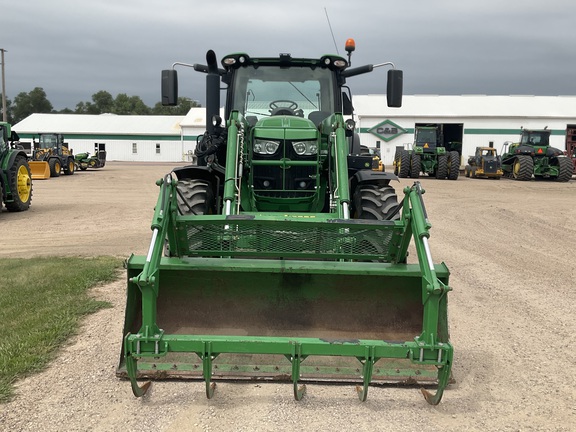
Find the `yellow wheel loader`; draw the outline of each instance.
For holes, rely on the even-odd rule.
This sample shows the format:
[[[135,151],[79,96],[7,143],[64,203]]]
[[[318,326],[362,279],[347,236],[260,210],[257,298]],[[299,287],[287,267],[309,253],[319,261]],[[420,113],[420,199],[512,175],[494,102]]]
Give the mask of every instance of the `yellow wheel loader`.
[[[68,146],[65,142],[62,134],[48,133],[42,133],[38,135],[38,141],[33,140],[33,151],[31,159],[29,163],[32,173],[32,179],[47,179],[53,177],[59,177],[62,171],[66,175],[73,175],[75,171],[75,162],[72,150]]]

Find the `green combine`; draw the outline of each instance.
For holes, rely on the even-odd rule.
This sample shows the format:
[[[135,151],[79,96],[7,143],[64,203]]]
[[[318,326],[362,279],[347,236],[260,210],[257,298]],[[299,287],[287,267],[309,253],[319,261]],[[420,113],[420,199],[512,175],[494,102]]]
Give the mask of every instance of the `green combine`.
[[[160,189],[152,225],[152,240],[147,256],[131,256],[127,262],[128,289],[123,343],[118,375],[130,378],[134,395],[143,396],[151,382],[139,386],[138,379],[193,378],[204,380],[207,398],[212,398],[217,380],[275,380],[292,382],[295,399],[303,397],[306,382],[336,381],[357,384],[359,399],[365,401],[370,384],[393,382],[422,385],[427,402],[438,404],[450,378],[453,350],[449,341],[447,317],[448,270],[445,264],[433,264],[428,240],[430,227],[419,182],[404,189],[401,202],[390,182],[398,178],[393,174],[374,170],[359,161],[353,148],[359,145],[353,118],[343,118],[352,114],[351,98],[345,85],[347,78],[372,71],[375,67],[389,65],[387,92],[389,107],[401,106],[402,72],[389,63],[350,68],[351,45],[347,44],[348,60],[332,54],[316,59],[292,58],[288,53],[271,58],[254,58],[242,53],[224,57],[219,68],[213,50],[207,53],[207,65],[193,65],[194,69],[207,74],[207,131],[197,145],[198,165],[177,168],[157,182]],[[163,104],[177,103],[177,78],[175,68],[162,72]],[[226,85],[225,124],[218,114],[220,85]],[[408,248],[413,242],[418,262],[408,264]],[[437,386],[434,394],[423,386]]]
[[[3,203],[8,211],[13,212],[25,211],[29,209],[32,196],[32,178],[25,151],[16,144],[19,139],[18,134],[11,129],[11,124],[4,122],[0,122],[0,181],[1,193],[0,210]]]

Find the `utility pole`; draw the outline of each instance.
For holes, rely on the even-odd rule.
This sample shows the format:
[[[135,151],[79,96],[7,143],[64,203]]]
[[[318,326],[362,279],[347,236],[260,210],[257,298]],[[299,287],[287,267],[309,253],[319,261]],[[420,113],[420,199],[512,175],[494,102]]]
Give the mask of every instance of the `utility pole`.
[[[6,101],[5,80],[5,68],[4,53],[8,51],[4,50],[6,49],[0,48],[1,54],[1,61],[2,67],[1,71],[2,75],[2,104],[3,122],[7,122],[7,110]]]

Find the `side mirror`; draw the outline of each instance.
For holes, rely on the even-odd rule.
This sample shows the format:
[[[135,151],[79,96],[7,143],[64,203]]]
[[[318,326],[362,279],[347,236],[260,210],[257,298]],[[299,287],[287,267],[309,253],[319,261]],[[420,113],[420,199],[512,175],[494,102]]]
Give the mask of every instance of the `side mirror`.
[[[403,82],[403,71],[396,69],[388,69],[387,90],[387,105],[390,107],[394,107],[398,108],[402,106]]]
[[[178,97],[178,86],[177,71],[173,69],[168,70],[162,70],[161,79],[161,99],[162,105],[167,106],[176,106]]]

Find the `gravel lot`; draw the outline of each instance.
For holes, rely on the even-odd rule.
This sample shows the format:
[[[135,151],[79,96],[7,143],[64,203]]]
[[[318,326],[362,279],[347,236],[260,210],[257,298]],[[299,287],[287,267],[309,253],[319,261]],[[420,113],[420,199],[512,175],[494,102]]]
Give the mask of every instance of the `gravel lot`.
[[[115,305],[87,318],[79,335],[70,342],[46,371],[18,382],[15,401],[0,406],[0,429],[8,431],[200,431],[212,430],[259,431],[324,430],[487,431],[567,431],[576,430],[576,321],[573,313],[576,302],[574,255],[571,251],[576,243],[576,180],[564,183],[469,179],[462,176],[455,182],[422,178],[429,218],[433,225],[430,242],[435,262],[445,261],[451,271],[450,324],[455,353],[454,375],[457,382],[449,387],[440,406],[428,406],[416,388],[372,387],[366,403],[359,402],[352,385],[308,385],[308,393],[300,403],[293,400],[291,384],[219,383],[214,400],[206,400],[201,382],[155,382],[144,399],[133,398],[129,383],[116,378],[114,373],[120,350],[125,284],[122,274],[117,282],[93,290],[94,295]],[[32,209],[22,214],[1,213],[2,257],[28,257],[40,255],[94,256],[103,254],[127,257],[132,253],[145,254],[150,240],[150,222],[157,195],[156,181],[177,164],[107,163],[106,168],[34,183]],[[402,180],[398,187],[410,185],[413,181]]]

